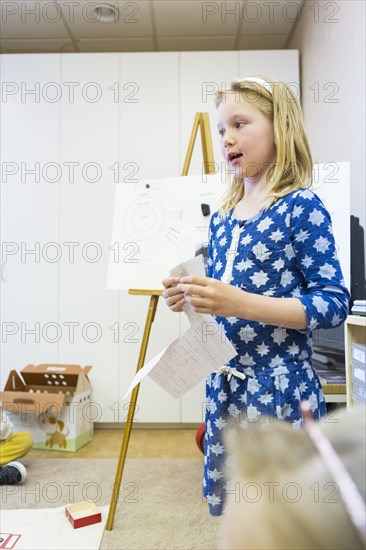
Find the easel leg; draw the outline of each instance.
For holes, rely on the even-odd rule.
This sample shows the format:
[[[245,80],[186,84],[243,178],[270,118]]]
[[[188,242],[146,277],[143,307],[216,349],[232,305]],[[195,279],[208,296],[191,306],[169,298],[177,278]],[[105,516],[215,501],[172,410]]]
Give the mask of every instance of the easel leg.
[[[117,469],[110,506],[108,517],[106,524],[106,530],[112,530],[116,508],[118,500],[123,471],[133,422],[140,384],[139,384],[133,389],[129,407],[127,419],[125,426]],[[152,323],[153,323],[159,297],[158,295],[151,296],[140,352],[136,372],[137,372],[143,367]]]
[[[196,113],[188,148],[182,172],[182,176],[187,175],[199,126],[201,127],[201,136],[205,173],[215,173],[215,168],[209,122],[208,113]],[[106,524],[106,530],[112,530],[115,513],[128,446],[137,400],[139,388],[139,383],[133,390],[130,403],[118,464],[108,517]],[[135,294],[151,294],[150,302],[136,373],[141,369],[144,364],[147,346],[152,323],[154,319],[155,314],[159,297],[162,293],[161,291],[137,290],[130,290],[129,292]]]

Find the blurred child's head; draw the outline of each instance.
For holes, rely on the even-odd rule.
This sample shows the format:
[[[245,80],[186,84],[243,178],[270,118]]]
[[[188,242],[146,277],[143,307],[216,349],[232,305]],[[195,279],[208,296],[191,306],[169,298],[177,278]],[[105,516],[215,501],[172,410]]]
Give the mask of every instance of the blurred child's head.
[[[263,206],[268,207],[276,200],[294,189],[311,185],[312,169],[312,159],[309,145],[304,128],[301,107],[290,87],[278,80],[264,76],[259,78],[259,82],[245,79],[235,79],[229,89],[220,91],[215,94],[215,101],[218,112],[218,125],[224,157],[233,175],[232,184],[221,206],[222,213],[226,213],[236,205],[243,196],[244,192],[243,180],[248,178],[261,181],[265,178],[267,199]],[[227,151],[241,152],[243,156],[236,161],[228,162]],[[246,122],[239,126],[233,126],[238,120]],[[234,114],[238,115],[236,119],[229,118]],[[264,80],[264,85],[260,84]]]
[[[220,548],[227,550],[242,549],[302,550],[339,549],[361,550],[364,546],[347,512],[338,489],[338,482],[332,476],[326,464],[313,445],[306,431],[302,428],[297,430],[285,422],[273,421],[270,426],[258,427],[242,431],[237,440],[232,458],[235,472],[227,498],[224,520],[223,539]],[[350,411],[344,410],[320,422],[319,426],[337,452],[364,499],[365,495],[365,407],[358,407]]]

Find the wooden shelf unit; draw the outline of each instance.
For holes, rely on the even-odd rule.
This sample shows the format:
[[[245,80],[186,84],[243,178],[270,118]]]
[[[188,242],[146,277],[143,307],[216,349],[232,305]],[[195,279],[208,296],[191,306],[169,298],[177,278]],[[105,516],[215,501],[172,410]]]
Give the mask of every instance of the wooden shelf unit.
[[[353,392],[352,369],[352,344],[355,343],[366,344],[366,316],[353,315],[349,315],[346,320],[345,327],[345,358],[346,380],[346,385],[347,407],[353,406],[353,401],[352,396]]]
[[[327,403],[346,403],[346,384],[322,384],[322,388],[324,393],[325,399]]]

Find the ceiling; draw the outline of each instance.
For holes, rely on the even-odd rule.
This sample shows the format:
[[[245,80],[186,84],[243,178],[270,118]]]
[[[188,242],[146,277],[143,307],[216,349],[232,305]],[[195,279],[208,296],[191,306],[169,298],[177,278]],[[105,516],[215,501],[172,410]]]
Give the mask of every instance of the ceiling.
[[[1,15],[0,22],[0,53],[48,52],[142,52],[157,51],[201,51],[285,49],[306,0],[268,0],[216,1],[186,0],[103,0],[99,1],[83,0],[0,0]],[[106,12],[94,10],[101,4],[110,4],[118,10],[111,16],[112,22],[105,22],[100,19]]]

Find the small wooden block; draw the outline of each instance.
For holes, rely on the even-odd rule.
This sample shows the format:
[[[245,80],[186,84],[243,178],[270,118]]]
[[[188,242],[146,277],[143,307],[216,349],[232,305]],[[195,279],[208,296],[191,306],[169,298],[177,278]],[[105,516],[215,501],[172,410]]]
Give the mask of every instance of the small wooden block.
[[[102,517],[101,513],[95,504],[87,501],[81,501],[81,502],[65,506],[65,512],[66,516],[70,522],[74,529],[97,523],[102,521]]]

